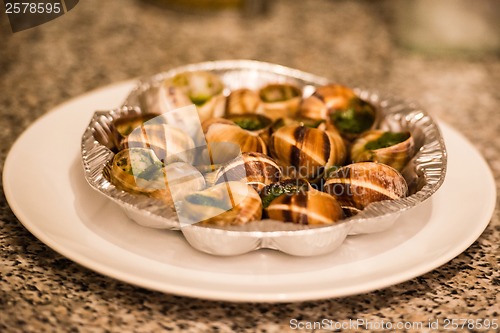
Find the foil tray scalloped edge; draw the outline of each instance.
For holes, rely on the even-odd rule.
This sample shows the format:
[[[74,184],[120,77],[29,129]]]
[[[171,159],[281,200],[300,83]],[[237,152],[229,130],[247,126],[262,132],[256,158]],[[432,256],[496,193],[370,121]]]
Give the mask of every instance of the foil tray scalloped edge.
[[[332,81],[322,77],[279,65],[251,60],[224,60],[187,65],[141,80],[131,92],[120,108],[104,111],[96,111],[82,137],[81,151],[85,177],[90,186],[121,206],[129,217],[141,225],[154,228],[181,230],[189,243],[200,251],[217,255],[236,255],[263,248],[275,249],[292,255],[307,256],[328,253],[340,246],[346,237],[353,234],[379,232],[392,226],[401,213],[423,202],[439,189],[446,175],[447,157],[444,140],[437,125],[431,116],[414,104],[394,98],[382,98],[378,93],[360,88],[354,89],[359,96],[377,106],[384,115],[380,127],[393,130],[406,129],[414,134],[418,133],[418,150],[403,173],[408,182],[419,188],[416,192],[402,199],[373,203],[355,216],[334,225],[314,228],[306,228],[279,222],[259,221],[243,227],[227,229],[211,228],[194,225],[180,227],[174,210],[167,209],[151,198],[126,192],[115,187],[104,175],[107,165],[114,155],[110,148],[113,143],[109,136],[111,122],[131,112],[142,113],[140,97],[149,90],[154,89],[164,80],[182,72],[191,71],[210,71],[218,74],[230,90],[240,87],[256,88],[268,82],[289,82],[294,83],[306,89],[325,84]]]

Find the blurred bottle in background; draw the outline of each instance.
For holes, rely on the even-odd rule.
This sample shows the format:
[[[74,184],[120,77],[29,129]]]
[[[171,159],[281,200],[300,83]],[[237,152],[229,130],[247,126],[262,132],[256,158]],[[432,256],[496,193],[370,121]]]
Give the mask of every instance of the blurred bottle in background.
[[[404,1],[391,1],[395,16],[395,36],[400,45],[413,50],[433,54],[460,54],[473,55],[489,53],[500,53],[500,0],[479,0],[475,1],[465,0],[404,0]]]

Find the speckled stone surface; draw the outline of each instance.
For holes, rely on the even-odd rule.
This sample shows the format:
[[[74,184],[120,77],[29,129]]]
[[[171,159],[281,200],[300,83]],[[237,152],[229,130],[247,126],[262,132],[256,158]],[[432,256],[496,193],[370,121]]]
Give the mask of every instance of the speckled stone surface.
[[[417,101],[433,115],[443,120],[463,133],[485,157],[495,176],[497,191],[500,185],[500,57],[491,54],[469,58],[429,56],[399,49],[395,44],[392,31],[391,3],[387,1],[274,1],[268,16],[245,18],[233,11],[199,15],[163,9],[137,0],[85,0],[65,16],[39,27],[12,35],[5,13],[0,13],[0,164],[2,170],[7,152],[17,137],[36,119],[62,102],[98,87],[123,80],[150,74],[188,63],[210,60],[245,58],[278,63],[328,77],[346,84],[371,87]],[[353,297],[299,303],[265,304],[214,302],[169,295],[128,285],[83,268],[55,252],[31,235],[11,212],[2,191],[0,198],[0,332],[279,332],[294,331],[290,326],[290,318],[311,322],[326,318],[341,321],[359,318],[375,321],[425,321],[448,318],[499,319],[500,279],[499,271],[500,217],[498,206],[489,225],[479,239],[463,253],[446,264],[418,278],[381,290]]]

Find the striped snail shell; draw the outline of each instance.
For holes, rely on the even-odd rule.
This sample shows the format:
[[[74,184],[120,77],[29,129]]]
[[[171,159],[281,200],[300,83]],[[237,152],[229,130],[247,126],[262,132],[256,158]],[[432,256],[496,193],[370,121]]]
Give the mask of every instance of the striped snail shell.
[[[337,198],[342,207],[353,207],[357,209],[362,210],[371,203],[386,200],[392,200],[405,197],[408,191],[407,183],[401,174],[393,168],[384,164],[373,162],[362,162],[348,165],[340,168],[328,174],[324,184],[324,191]]]
[[[261,153],[247,152],[236,158],[219,169],[216,175],[215,183],[217,184],[229,181],[242,181],[255,188],[259,192],[267,185],[279,181],[282,175],[280,167],[268,156]]]
[[[180,210],[183,215],[189,219],[191,223],[200,223],[203,225],[216,225],[220,226],[237,225],[241,225],[256,220],[260,220],[262,216],[262,205],[261,200],[258,194],[251,186],[239,181],[231,181],[216,185],[207,189],[187,195],[184,199]]]
[[[283,117],[293,117],[297,113],[302,97],[302,93],[301,89],[292,84],[284,83],[272,83],[262,87],[259,91],[259,96],[263,103],[263,111],[265,115],[272,119],[275,119]]]
[[[285,174],[295,178],[300,178],[313,179],[322,175],[325,169],[335,165],[340,165],[344,162],[346,155],[346,148],[341,137],[332,131],[328,131],[296,125],[290,125],[279,128],[271,137],[270,144],[271,156],[275,158],[278,163],[284,167],[292,167],[285,170]]]
[[[232,91],[227,98],[226,107],[226,111],[225,109],[226,116],[231,115],[237,115],[253,113],[262,113],[263,109],[263,105],[258,93],[253,90],[245,88],[240,88]]]
[[[364,133],[354,142],[351,148],[351,158],[353,163],[367,161],[372,161],[382,163],[391,166],[400,172],[411,158],[414,152],[414,140],[410,132],[386,132],[378,130],[373,130]]]
[[[313,190],[302,192],[298,192],[291,195],[282,195],[273,200],[266,209],[266,211],[270,219],[306,225],[330,225],[335,223],[343,218],[343,211],[340,205],[334,197],[321,191]]]
[[[167,164],[173,161],[184,161],[188,163],[192,163],[194,159],[192,152],[195,146],[193,139],[179,129],[170,126],[166,124],[147,123],[134,129],[123,141],[123,148],[147,148],[152,149],[158,158],[163,162]]]
[[[210,149],[211,160],[216,164],[226,163],[244,152],[254,152],[266,154],[267,152],[267,147],[264,141],[255,133],[250,132],[232,124],[213,123],[209,126],[205,136]]]
[[[154,153],[151,149],[143,148],[131,148],[129,149],[124,149],[115,154],[112,161],[111,172],[111,179],[114,184],[121,188],[138,192],[147,193],[153,192],[157,190],[165,188],[165,182],[163,170],[163,164]]]
[[[151,149],[141,148],[132,148],[122,150],[115,155],[112,161],[111,172],[111,179],[112,183],[121,188],[135,192],[142,193],[161,200],[165,203],[173,207],[173,201],[181,200],[186,195],[205,188],[205,181],[203,175],[195,168],[188,163],[180,162],[175,162],[165,166],[156,156]]]

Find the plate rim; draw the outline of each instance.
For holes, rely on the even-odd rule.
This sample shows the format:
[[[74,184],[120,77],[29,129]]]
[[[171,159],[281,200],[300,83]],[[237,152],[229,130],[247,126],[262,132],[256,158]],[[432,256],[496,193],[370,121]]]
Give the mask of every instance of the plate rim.
[[[71,99],[57,106],[36,120],[19,136],[11,147],[5,160],[3,174],[3,187],[6,199],[12,211],[24,227],[37,238],[50,248],[67,258],[89,269],[99,273],[130,284],[145,288],[178,295],[221,301],[246,302],[284,302],[305,301],[347,296],[364,293],[403,282],[426,273],[446,263],[464,251],[477,240],[489,224],[495,208],[496,188],[493,174],[484,158],[468,139],[452,127],[441,121],[437,120],[438,125],[463,140],[478,158],[477,162],[487,171],[483,175],[491,185],[492,195],[487,206],[491,208],[485,211],[482,223],[476,224],[469,236],[454,246],[452,251],[448,251],[435,260],[417,270],[409,270],[403,271],[396,275],[378,279],[379,283],[374,286],[373,283],[362,284],[363,288],[355,285],[348,288],[343,287],[343,292],[339,292],[334,288],[328,290],[306,291],[302,293],[300,291],[283,295],[266,292],[251,295],[244,293],[231,291],[225,292],[218,290],[214,292],[208,291],[198,287],[189,287],[153,282],[149,279],[145,279],[121,272],[98,263],[86,260],[56,242],[48,235],[44,233],[42,228],[32,221],[17,204],[15,197],[15,190],[8,179],[15,165],[12,157],[29,132],[35,128],[43,125],[52,118],[67,111],[68,106],[86,99],[98,93],[105,93],[113,88],[125,87],[123,89],[130,87],[137,80],[129,80],[102,87]]]

